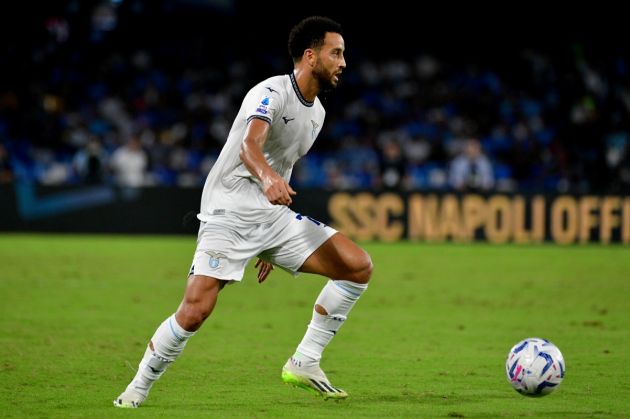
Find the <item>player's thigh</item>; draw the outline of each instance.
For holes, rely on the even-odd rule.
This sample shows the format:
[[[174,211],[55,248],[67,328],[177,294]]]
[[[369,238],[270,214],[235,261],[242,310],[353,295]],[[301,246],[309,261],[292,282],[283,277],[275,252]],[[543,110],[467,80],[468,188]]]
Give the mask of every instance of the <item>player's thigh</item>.
[[[299,270],[300,272],[320,274],[335,279],[341,279],[364,283],[368,282],[372,269],[372,262],[368,253],[343,234],[338,232],[331,237],[325,242],[307,258]]]
[[[278,232],[272,232],[273,244],[260,257],[293,273],[302,272],[319,274],[335,279],[340,279],[363,283],[368,282],[371,274],[372,264],[368,254],[348,238],[331,227],[311,218],[293,213],[292,219],[287,220],[288,224],[280,226]]]
[[[275,221],[267,233],[268,240],[265,247],[266,251],[260,252],[259,257],[293,274],[297,275],[307,258],[315,252],[331,237],[337,233],[335,229],[320,222],[287,209],[284,215]]]
[[[188,278],[184,295],[183,303],[194,304],[200,303],[203,304],[207,304],[211,300],[216,298],[216,296],[228,281],[203,275],[190,275]]]
[[[246,265],[263,248],[263,244],[257,238],[256,229],[248,225],[235,225],[225,221],[213,223],[202,223],[198,237],[198,241],[189,275],[209,277],[219,280],[238,281],[242,279]]]

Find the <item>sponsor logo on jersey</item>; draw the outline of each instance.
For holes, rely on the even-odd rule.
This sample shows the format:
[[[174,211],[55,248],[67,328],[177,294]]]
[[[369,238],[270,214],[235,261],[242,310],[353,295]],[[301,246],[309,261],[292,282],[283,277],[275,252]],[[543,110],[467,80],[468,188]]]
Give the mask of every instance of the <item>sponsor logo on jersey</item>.
[[[295,118],[290,118],[283,116],[282,118],[285,124],[285,125],[289,123],[291,121],[295,120]]]
[[[269,113],[269,107],[271,103],[271,99],[270,97],[265,95],[266,96],[263,96],[258,105],[255,112],[265,115]]]

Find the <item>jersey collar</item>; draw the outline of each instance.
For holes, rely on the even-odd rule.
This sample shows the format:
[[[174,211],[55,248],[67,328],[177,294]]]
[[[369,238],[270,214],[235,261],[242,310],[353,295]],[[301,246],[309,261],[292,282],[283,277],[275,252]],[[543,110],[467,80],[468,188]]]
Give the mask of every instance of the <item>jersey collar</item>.
[[[312,107],[314,103],[315,102],[310,102],[305,99],[299,89],[297,82],[293,73],[289,74],[292,85],[292,86],[298,98],[302,104],[308,107]]]

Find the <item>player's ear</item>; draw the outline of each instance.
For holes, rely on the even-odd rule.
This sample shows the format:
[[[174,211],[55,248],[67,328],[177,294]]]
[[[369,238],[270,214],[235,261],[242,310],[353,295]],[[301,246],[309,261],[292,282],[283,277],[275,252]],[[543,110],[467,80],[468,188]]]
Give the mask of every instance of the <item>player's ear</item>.
[[[315,50],[309,48],[304,51],[303,59],[307,62],[310,67],[314,67],[316,62]]]

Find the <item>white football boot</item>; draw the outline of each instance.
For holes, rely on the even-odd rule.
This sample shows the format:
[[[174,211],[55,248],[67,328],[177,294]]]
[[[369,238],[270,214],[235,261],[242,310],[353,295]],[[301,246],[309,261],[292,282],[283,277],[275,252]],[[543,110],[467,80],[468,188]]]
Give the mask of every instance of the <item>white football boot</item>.
[[[282,379],[285,383],[302,388],[324,398],[325,400],[330,399],[339,400],[347,398],[348,394],[344,390],[334,387],[327,378],[325,374],[318,365],[314,365],[306,367],[302,366],[301,362],[291,357],[284,366],[282,372]]]

